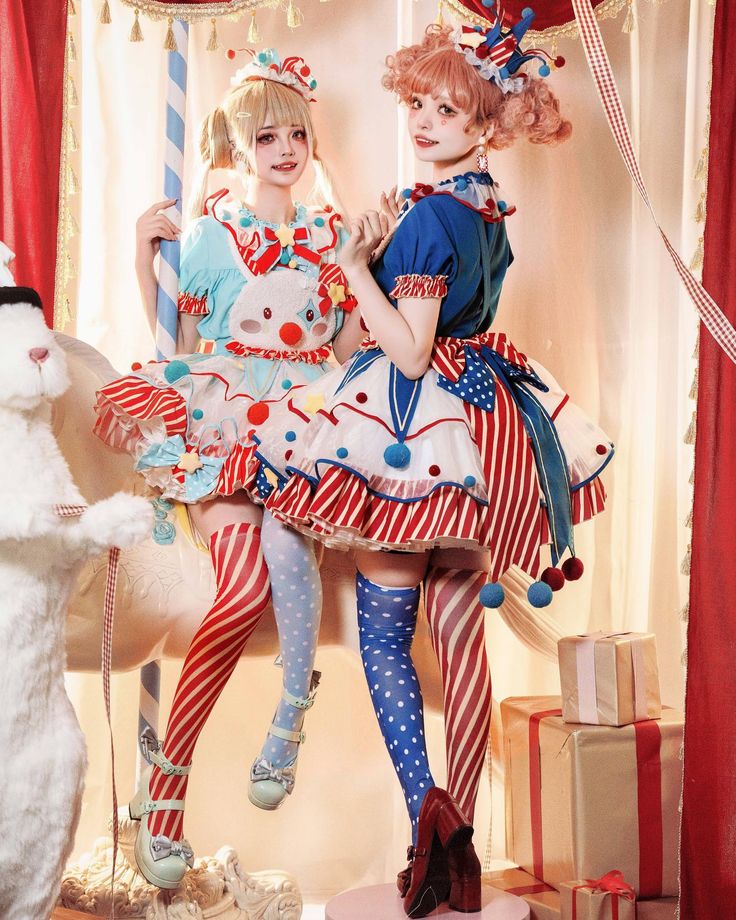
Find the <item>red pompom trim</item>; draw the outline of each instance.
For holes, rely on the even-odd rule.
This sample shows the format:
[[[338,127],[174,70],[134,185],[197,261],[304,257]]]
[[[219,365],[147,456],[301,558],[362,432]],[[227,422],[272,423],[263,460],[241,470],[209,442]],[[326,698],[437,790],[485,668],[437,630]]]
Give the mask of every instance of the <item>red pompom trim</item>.
[[[581,560],[577,557],[572,557],[564,562],[562,566],[562,572],[568,581],[574,581],[579,579],[583,574],[584,570],[584,566]]]
[[[564,587],[565,581],[565,577],[563,573],[559,568],[553,567],[548,567],[541,573],[541,581],[548,585],[552,591],[558,591]]]
[[[260,425],[268,419],[270,412],[268,405],[262,402],[255,402],[247,409],[247,415],[248,421],[255,425]]]

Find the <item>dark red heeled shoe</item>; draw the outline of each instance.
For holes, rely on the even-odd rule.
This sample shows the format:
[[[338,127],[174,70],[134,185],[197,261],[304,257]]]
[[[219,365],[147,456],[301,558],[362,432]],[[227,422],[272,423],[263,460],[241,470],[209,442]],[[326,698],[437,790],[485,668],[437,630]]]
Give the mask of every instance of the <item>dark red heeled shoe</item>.
[[[405,897],[411,885],[412,871],[414,856],[414,846],[409,846],[407,850],[407,857],[408,863],[407,867],[398,873],[396,881],[398,890],[401,898]]]
[[[419,816],[417,832],[417,843],[413,850],[413,861],[411,867],[411,881],[403,901],[405,913],[412,918],[425,917],[449,898],[451,883],[447,854],[448,850],[466,847],[472,839],[473,829],[455,801],[445,790],[433,786],[428,792],[423,801]]]
[[[448,865],[451,883],[448,901],[449,907],[453,910],[466,913],[479,912],[481,908],[481,865],[471,841],[463,847],[454,847],[448,851]]]

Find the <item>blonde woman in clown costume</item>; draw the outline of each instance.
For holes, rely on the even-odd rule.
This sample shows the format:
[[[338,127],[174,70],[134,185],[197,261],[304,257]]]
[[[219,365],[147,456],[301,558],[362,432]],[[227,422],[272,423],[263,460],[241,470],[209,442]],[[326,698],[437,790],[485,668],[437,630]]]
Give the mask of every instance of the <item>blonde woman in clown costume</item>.
[[[491,686],[484,641],[484,606],[498,607],[504,598],[498,578],[514,564],[534,579],[527,596],[533,605],[545,606],[566,580],[580,577],[583,565],[574,553],[573,526],[603,509],[605,494],[598,476],[614,452],[608,437],[573,404],[548,372],[517,349],[503,332],[491,331],[505,274],[513,259],[504,224],[512,211],[488,171],[487,154],[525,136],[536,145],[565,141],[572,129],[543,78],[551,72],[542,52],[523,52],[518,45],[534,15],[512,25],[491,1],[486,12],[496,20],[491,29],[430,27],[421,41],[389,57],[383,84],[408,106],[408,130],[418,159],[433,166],[433,182],[408,189],[393,232],[385,239],[379,213],[369,212],[353,222],[339,259],[370,333],[349,363],[298,392],[255,435],[260,442],[247,484],[278,518],[332,546],[354,549],[358,565],[357,596],[362,659],[379,725],[404,792],[412,826],[409,867],[397,877],[407,916],[424,917],[445,900],[458,911],[480,911],[480,866],[472,846],[472,819],[490,726]],[[435,787],[426,754],[421,693],[410,654],[422,580],[429,624],[443,682],[449,791]],[[303,410],[317,401],[323,406],[315,416]],[[532,61],[536,74],[520,70]]]
[[[305,711],[312,705],[318,674],[312,672],[321,612],[321,587],[312,541],[285,527],[252,503],[241,487],[258,431],[277,402],[289,401],[300,386],[325,376],[333,338],[336,350],[351,335],[343,321],[354,304],[336,259],[341,237],[340,217],[329,205],[309,209],[293,200],[291,190],[310,163],[325,181],[309,110],[316,83],[303,59],[289,56],[282,63],[274,50],[266,50],[238,73],[224,101],[205,119],[201,139],[204,190],[208,168],[236,168],[247,181],[246,204],[234,200],[223,190],[202,203],[183,241],[180,278],[178,355],[169,361],[134,366],[133,373],[104,387],[98,394],[96,433],[109,444],[130,451],[142,476],[166,498],[187,503],[197,532],[208,542],[216,577],[216,597],[195,635],[184,662],[163,741],[147,735],[140,740],[153,770],[130,805],[131,816],[141,820],[135,850],[139,870],[154,886],[176,889],[194,856],[182,830],[185,796],[196,740],[272,595],[280,640],[283,668],[283,694],[262,750],[251,768],[249,798],[260,807],[273,810],[292,791]],[[149,321],[155,326],[156,277],[153,264],[161,239],[176,239],[179,229],[160,211],[174,202],[156,204],[138,220],[137,270]]]

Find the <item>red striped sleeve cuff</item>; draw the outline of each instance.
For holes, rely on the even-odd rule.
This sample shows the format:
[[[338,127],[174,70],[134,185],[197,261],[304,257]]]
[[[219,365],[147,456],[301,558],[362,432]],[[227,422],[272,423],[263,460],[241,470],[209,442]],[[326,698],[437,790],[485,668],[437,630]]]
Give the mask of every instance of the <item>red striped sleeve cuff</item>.
[[[446,275],[440,275],[434,276],[430,275],[409,274],[396,277],[396,284],[389,296],[395,299],[404,298],[444,298],[447,294]]]
[[[205,315],[209,313],[207,305],[207,295],[205,294],[199,297],[182,291],[178,296],[178,312],[191,315]]]

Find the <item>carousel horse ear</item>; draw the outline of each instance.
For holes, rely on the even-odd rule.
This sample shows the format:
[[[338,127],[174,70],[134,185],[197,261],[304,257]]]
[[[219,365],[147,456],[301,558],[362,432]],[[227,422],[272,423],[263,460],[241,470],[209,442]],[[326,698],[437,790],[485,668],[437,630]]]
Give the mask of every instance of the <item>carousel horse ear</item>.
[[[43,307],[40,296],[36,290],[30,287],[0,286],[0,306],[14,304],[28,304],[42,309]]]

